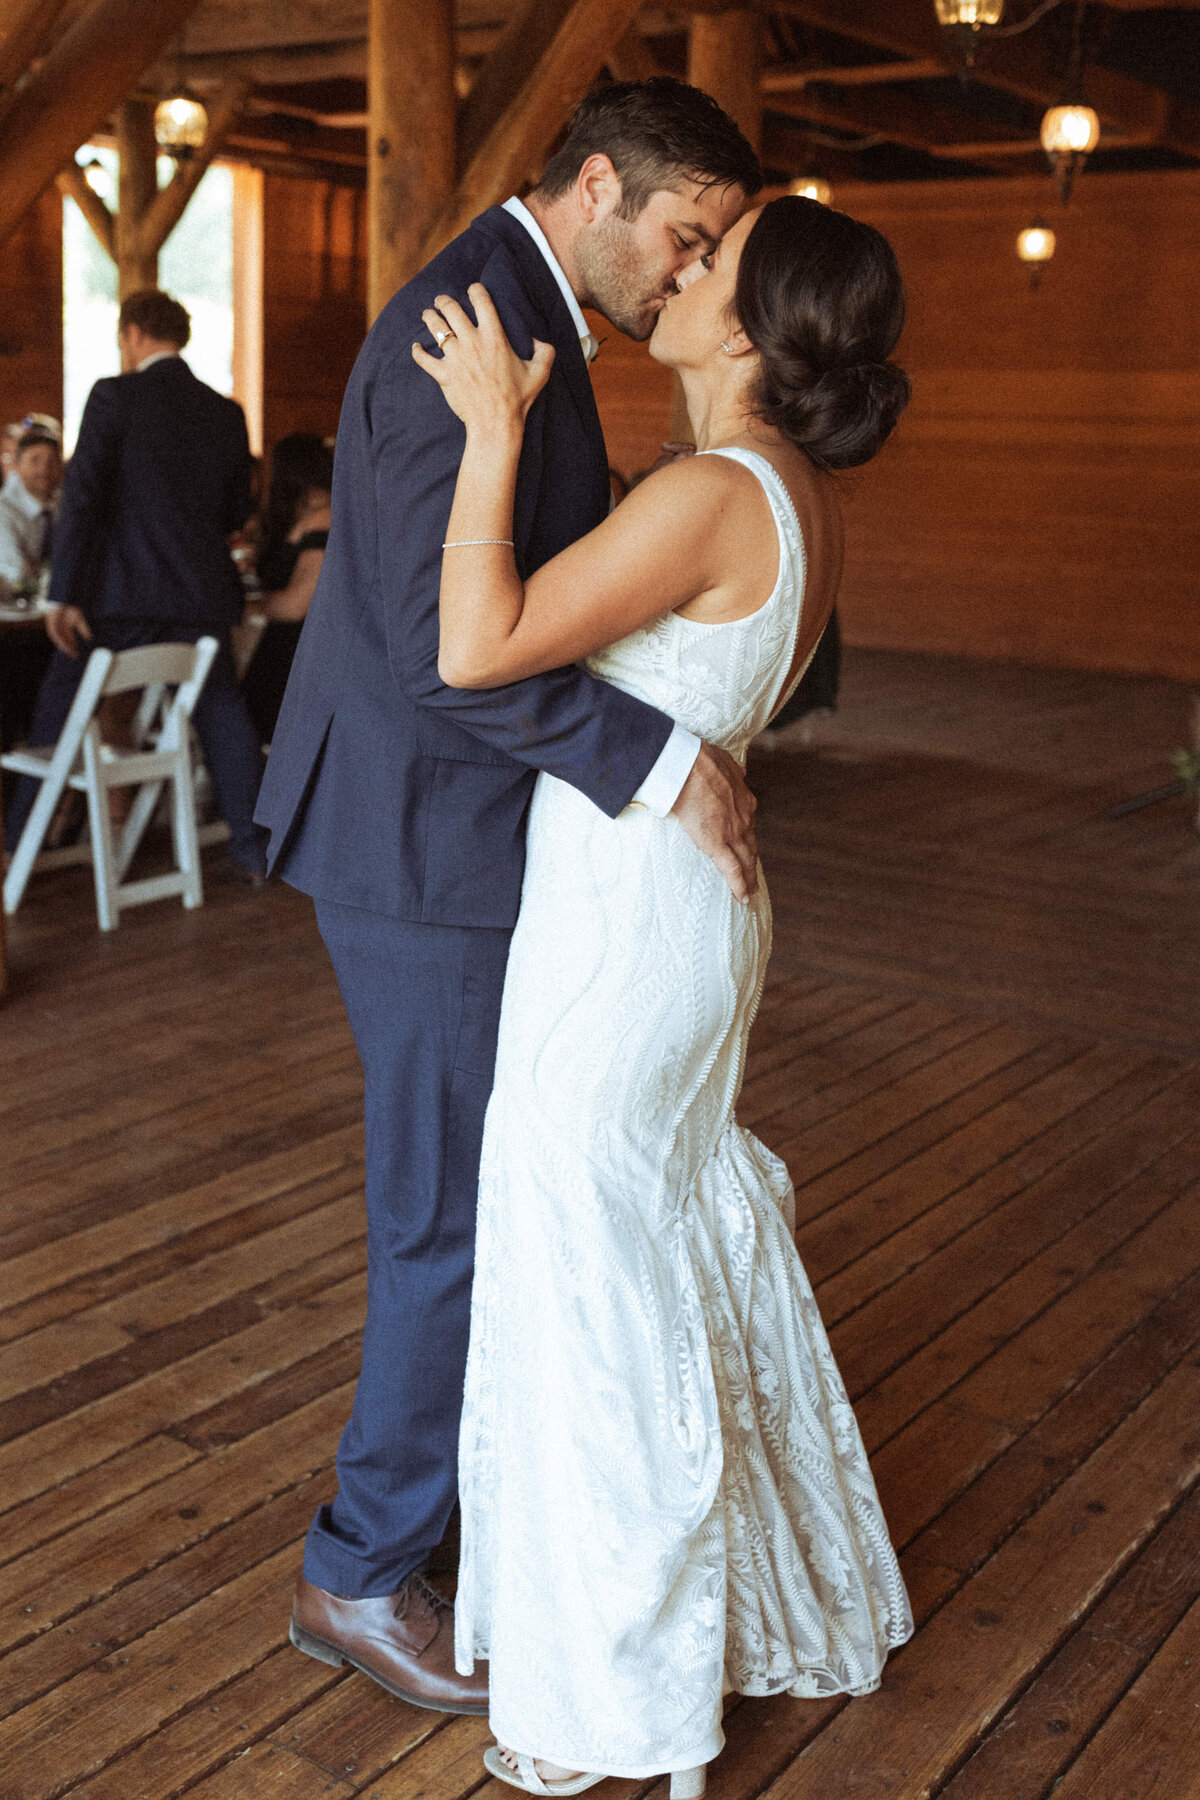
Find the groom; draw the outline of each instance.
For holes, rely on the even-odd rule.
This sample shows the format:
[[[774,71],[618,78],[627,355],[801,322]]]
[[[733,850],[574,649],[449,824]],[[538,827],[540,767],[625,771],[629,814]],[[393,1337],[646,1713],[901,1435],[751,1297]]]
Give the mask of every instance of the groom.
[[[338,431],[330,542],[280,714],[256,816],[271,832],[270,861],[290,884],[313,896],[365,1073],[369,1293],[361,1377],[338,1455],[339,1494],[312,1522],[293,1611],[291,1642],[329,1664],[352,1663],[403,1700],[450,1712],[487,1712],[486,1667],[464,1677],[454,1671],[452,1611],[418,1573],[441,1538],[456,1499],[457,1438],[467,1346],[479,1151],[494,1059],[506,954],[520,899],[526,812],[537,770],[570,782],[611,818],[632,803],[675,817],[742,895],[754,885],[753,802],[734,763],[644,703],[574,667],[490,691],[449,690],[437,677],[439,571],[464,429],[410,355],[414,339],[431,346],[420,316],[440,292],[462,299],[474,280],[487,286],[518,355],[529,357],[535,335],[556,347],[552,377],[529,416],[517,487],[513,538],[522,577],[596,526],[610,508],[607,456],[585,363],[595,349],[579,306],[588,303],[635,339],[647,339],[666,297],[692,277],[761,183],[756,157],[733,123],[699,90],[665,79],[612,86],[586,99],[530,200],[492,208],[391,300],[371,331],[350,378]]]

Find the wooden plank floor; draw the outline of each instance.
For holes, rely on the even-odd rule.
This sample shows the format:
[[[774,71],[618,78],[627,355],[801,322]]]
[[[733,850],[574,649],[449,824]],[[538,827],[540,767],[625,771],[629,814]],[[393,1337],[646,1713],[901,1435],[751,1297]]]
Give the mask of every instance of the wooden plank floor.
[[[713,1800],[919,1800],[1194,1800],[1199,1793],[1200,1393],[1200,845],[1184,801],[1109,822],[1110,802],[1157,781],[1186,730],[1186,695],[1172,685],[860,654],[849,659],[845,709],[813,753],[755,763],[778,943],[748,1073],[742,1117],[787,1158],[798,1185],[799,1240],[856,1405],[920,1624],[875,1696],[848,1704],[774,1700],[733,1706]],[[332,1488],[331,1459],[353,1387],[363,1294],[359,1074],[308,904],[280,886],[256,897],[214,881],[199,915],[165,904],[132,913],[109,939],[96,934],[86,873],[67,870],[37,882],[11,930],[12,996],[0,1015],[0,1249],[6,1258],[0,1327],[0,1787],[3,1800],[316,1800],[503,1800],[479,1761],[486,1723],[419,1712],[285,1647],[287,1600],[307,1519]],[[663,1784],[623,1782],[604,1792],[662,1798]]]

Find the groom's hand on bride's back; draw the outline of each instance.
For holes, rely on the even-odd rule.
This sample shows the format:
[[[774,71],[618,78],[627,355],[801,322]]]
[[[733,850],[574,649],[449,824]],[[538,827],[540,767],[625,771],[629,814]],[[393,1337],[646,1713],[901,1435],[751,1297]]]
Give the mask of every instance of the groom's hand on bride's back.
[[[704,742],[672,811],[692,840],[718,867],[737,899],[746,900],[757,891],[757,846],[753,820],[758,803],[746,783],[742,769],[726,751]]]

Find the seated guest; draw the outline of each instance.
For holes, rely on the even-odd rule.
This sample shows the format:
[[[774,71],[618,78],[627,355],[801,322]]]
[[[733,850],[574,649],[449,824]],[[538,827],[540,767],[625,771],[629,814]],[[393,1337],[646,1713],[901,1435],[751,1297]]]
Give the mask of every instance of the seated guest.
[[[51,541],[58,504],[63,468],[60,442],[44,428],[36,424],[23,432],[17,444],[13,471],[0,493],[0,597],[7,598],[15,591],[29,593],[36,589],[50,558]]]
[[[333,454],[320,435],[294,432],[279,441],[272,456],[270,485],[262,520],[262,540],[257,559],[257,576],[263,592],[252,601],[250,611],[269,621],[243,679],[243,693],[262,744],[270,743],[296,648],[322,565],[330,521]]]
[[[0,433],[0,485],[6,484],[14,476],[17,445],[26,428],[21,421],[5,425]]]

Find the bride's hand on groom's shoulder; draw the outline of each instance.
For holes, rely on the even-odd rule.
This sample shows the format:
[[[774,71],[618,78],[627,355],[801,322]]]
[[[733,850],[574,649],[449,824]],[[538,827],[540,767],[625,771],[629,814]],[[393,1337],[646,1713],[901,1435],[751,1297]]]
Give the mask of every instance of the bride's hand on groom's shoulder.
[[[440,385],[446,401],[471,432],[504,434],[522,430],[528,411],[548,380],[555,354],[553,346],[534,339],[532,357],[526,362],[513,351],[491,297],[481,283],[473,283],[467,293],[476,316],[475,322],[452,296],[438,295],[434,306],[423,310],[423,320],[439,348],[436,355],[413,343],[413,360]]]

